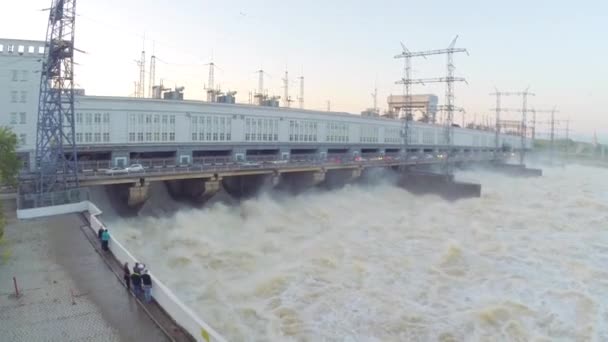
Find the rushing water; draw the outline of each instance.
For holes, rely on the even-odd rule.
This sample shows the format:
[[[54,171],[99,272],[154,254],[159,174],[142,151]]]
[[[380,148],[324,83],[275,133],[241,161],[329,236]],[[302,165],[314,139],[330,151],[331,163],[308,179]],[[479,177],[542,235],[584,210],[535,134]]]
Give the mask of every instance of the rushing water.
[[[577,166],[545,170],[543,178],[519,179],[482,171],[462,173],[458,176],[482,183],[482,198],[448,203],[435,196],[416,197],[391,184],[350,186],[337,191],[311,193],[293,197],[268,194],[231,206],[218,203],[202,210],[182,209],[170,217],[123,220],[112,224],[113,232],[207,322],[231,341],[546,341],[608,341],[608,191],[607,170]]]

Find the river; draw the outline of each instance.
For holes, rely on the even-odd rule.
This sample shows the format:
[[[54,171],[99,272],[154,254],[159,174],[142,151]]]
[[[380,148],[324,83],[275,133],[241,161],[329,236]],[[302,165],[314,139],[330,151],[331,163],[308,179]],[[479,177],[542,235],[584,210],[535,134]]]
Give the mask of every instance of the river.
[[[388,182],[372,185],[355,185],[329,192],[312,192],[297,196],[272,193],[234,204],[215,203],[203,209],[183,208],[170,215],[117,220],[110,225],[112,232],[207,322],[230,341],[574,341],[608,341],[608,170],[581,166],[545,169],[543,178],[519,179],[485,171],[459,172],[457,177],[482,183],[482,198],[447,202],[435,196],[414,196]]]

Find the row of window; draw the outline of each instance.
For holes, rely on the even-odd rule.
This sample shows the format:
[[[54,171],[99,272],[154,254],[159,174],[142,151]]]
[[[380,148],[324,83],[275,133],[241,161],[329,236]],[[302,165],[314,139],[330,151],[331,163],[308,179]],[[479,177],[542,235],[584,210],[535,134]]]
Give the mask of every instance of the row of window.
[[[98,143],[102,142],[109,143],[110,141],[110,134],[109,132],[99,133],[93,133],[89,132],[83,133],[79,132],[77,133],[76,134],[76,143]]]
[[[102,123],[106,124],[110,124],[110,117],[109,113],[76,113],[76,125],[90,125],[94,124],[98,125]]]
[[[278,141],[278,131],[279,133],[278,124],[279,119],[265,118],[246,118],[245,123],[245,141],[258,141],[262,142],[267,141]]]
[[[349,126],[347,123],[333,122],[328,122],[326,125],[326,141],[331,142],[349,142]]]
[[[190,128],[192,141],[231,141],[231,134],[232,126],[230,117],[222,116],[202,116],[192,116],[190,120],[191,122]]]
[[[134,133],[136,132],[129,132],[129,141],[132,142],[171,142],[175,141],[175,132],[146,132],[145,134],[142,132]]]
[[[17,91],[13,90],[10,94],[11,103],[18,103],[16,102],[22,103],[26,103],[27,101],[27,91]]]
[[[289,129],[289,141],[300,142],[316,142],[318,139],[318,126],[317,122],[310,121],[306,120],[290,120]]]
[[[27,51],[27,53],[36,53],[36,49],[38,54],[43,54],[46,47],[42,46],[27,46],[23,45],[7,44],[5,48],[4,44],[0,44],[0,53],[4,52],[13,53],[13,52],[24,53]]]
[[[20,113],[15,112],[11,112],[10,115],[10,124],[14,125],[19,124],[26,124],[26,112],[18,112]]]
[[[385,128],[384,131],[384,142],[387,143],[401,143],[401,133],[400,128],[396,127],[392,127],[390,128]]]
[[[371,143],[377,143],[379,139],[379,129],[377,126],[365,125],[361,125],[360,128],[360,142]]]
[[[166,125],[175,126],[175,115],[145,114],[130,114],[129,119],[129,127],[134,128],[139,125],[140,126],[146,125],[147,126],[159,124]]]
[[[147,114],[130,114],[129,119],[128,132],[129,142],[171,142],[175,141],[175,115]]]
[[[425,144],[435,144],[435,131],[432,129],[424,129],[423,132],[423,136],[422,143]]]
[[[21,81],[23,82],[27,81],[28,77],[28,70],[13,70],[15,69],[11,70],[11,80],[14,82]]]

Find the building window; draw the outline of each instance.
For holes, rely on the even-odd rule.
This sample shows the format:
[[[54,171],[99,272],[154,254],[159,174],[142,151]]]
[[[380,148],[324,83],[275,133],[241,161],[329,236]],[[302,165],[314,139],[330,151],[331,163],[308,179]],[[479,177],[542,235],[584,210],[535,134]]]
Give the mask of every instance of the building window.
[[[90,113],[86,113],[85,118],[85,124],[87,125],[91,125],[92,123],[92,114]]]
[[[13,82],[18,81],[18,70],[11,70],[12,78],[11,78]]]
[[[101,142],[101,133],[94,133],[94,142]]]
[[[135,134],[134,132],[130,132],[129,135],[129,140],[130,142],[134,142],[135,140]]]
[[[40,54],[44,54],[45,48],[44,46],[39,46],[38,49],[38,53]]]
[[[148,142],[152,141],[152,133],[150,132],[146,132],[146,142]]]
[[[76,124],[82,124],[82,113],[76,113]]]
[[[19,143],[21,146],[25,146],[27,143],[26,138],[27,138],[26,134],[20,134],[19,137]]]
[[[11,103],[17,103],[18,97],[18,92],[16,91],[11,91]]]
[[[103,116],[103,123],[105,124],[109,124],[110,120],[110,118],[109,113],[104,113]]]
[[[21,45],[19,45],[18,48],[18,52],[20,53],[24,53],[25,51],[25,46]]]
[[[14,46],[13,44],[9,44],[7,47],[7,52],[11,53],[14,52]]]
[[[172,132],[170,133],[169,134],[169,140],[171,141],[175,141],[175,134],[176,133]]]
[[[81,143],[82,141],[82,133],[76,133],[76,141],[77,143]]]
[[[162,141],[167,141],[168,139],[168,134],[165,132],[163,132],[161,136],[162,136]]]
[[[138,136],[138,142],[143,142],[144,140],[144,136],[143,132],[138,132],[137,138]]]
[[[169,123],[172,125],[176,124],[175,123],[175,117],[176,116],[172,115],[171,114]]]
[[[2,44],[0,44],[0,52],[3,52],[4,50],[4,45]]]
[[[20,94],[20,102],[22,103],[26,103],[27,92],[25,91],[21,91]]]
[[[96,125],[99,125],[101,122],[101,114],[99,113],[95,113],[94,117],[94,121]]]
[[[20,112],[20,124],[26,124],[26,113],[24,112]]]
[[[154,141],[156,142],[160,141],[160,132],[155,132],[154,135]]]
[[[34,53],[35,51],[35,50],[34,46],[29,46],[28,49],[28,53]]]
[[[92,133],[85,133],[85,143],[89,143],[92,142]]]
[[[10,124],[16,125],[18,121],[17,118],[17,114],[16,112],[12,112],[10,115]]]

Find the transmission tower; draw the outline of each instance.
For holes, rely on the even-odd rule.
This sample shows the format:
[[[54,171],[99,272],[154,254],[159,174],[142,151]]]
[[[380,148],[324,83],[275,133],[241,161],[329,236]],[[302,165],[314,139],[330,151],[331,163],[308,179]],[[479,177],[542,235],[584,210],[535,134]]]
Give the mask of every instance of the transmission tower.
[[[145,51],[146,50],[142,49],[140,59],[135,61],[138,67],[139,71],[139,79],[137,83],[135,97],[141,98],[145,97]]]
[[[379,114],[379,110],[377,104],[377,99],[378,93],[377,86],[375,86],[374,91],[371,95],[373,100],[373,111],[375,114]]]
[[[217,98],[217,97],[220,93],[220,91],[219,86],[216,90],[215,85],[214,78],[215,68],[218,67],[214,62],[210,62],[210,63],[204,65],[210,66],[209,67],[208,84],[204,87],[206,90],[206,94],[207,102],[216,102]]]
[[[298,98],[299,106],[300,109],[304,109],[304,76],[300,76],[299,79],[300,83],[299,84],[299,91],[300,93]]]
[[[497,116],[496,118],[498,130],[497,130],[495,139],[498,144],[499,135],[498,131],[501,127],[498,127],[499,119],[501,111],[503,112],[508,111],[500,107],[500,100],[501,96],[522,96],[522,105],[521,110],[507,110],[510,111],[517,111],[521,112],[522,116],[521,125],[521,148],[519,156],[520,158],[520,164],[524,164],[526,146],[527,130],[527,114],[528,96],[535,96],[534,93],[529,92],[529,88],[528,88],[522,92],[499,92],[497,89],[495,93],[489,94],[497,97],[497,107],[493,110],[496,110]]]
[[[53,0],[50,8],[44,55],[42,66],[39,97],[36,148],[36,162],[39,172],[35,190],[40,194],[50,193],[56,190],[65,189],[78,186],[78,169],[76,148],[74,139],[75,135],[74,118],[74,50],[75,0]]]
[[[289,81],[288,72],[286,69],[284,78],[282,79],[284,83],[284,97],[283,102],[285,107],[289,108],[292,101],[292,100],[289,96]]]
[[[153,99],[154,95],[153,92],[153,88],[155,84],[155,75],[156,61],[156,57],[153,52],[150,61],[150,70],[149,83],[149,87],[148,91],[149,93],[148,97]]]
[[[454,76],[455,68],[453,61],[453,55],[456,53],[468,53],[466,49],[462,48],[454,48],[458,37],[457,35],[446,49],[434,50],[415,52],[411,52],[402,44],[403,52],[394,58],[405,58],[405,77],[396,83],[405,85],[405,106],[404,137],[404,142],[407,152],[407,146],[409,143],[409,122],[411,115],[411,101],[410,86],[413,84],[438,83],[446,83],[446,87],[445,100],[446,100],[445,109],[446,116],[444,124],[444,143],[446,147],[452,145],[453,127],[453,116],[455,108],[454,103],[454,82],[467,82],[464,78]],[[443,78],[419,79],[411,79],[411,63],[410,59],[413,57],[422,57],[444,54],[447,54],[447,76]],[[451,170],[449,161],[451,153],[449,148],[443,163],[444,174],[451,175]],[[432,119],[434,124],[435,118]]]

